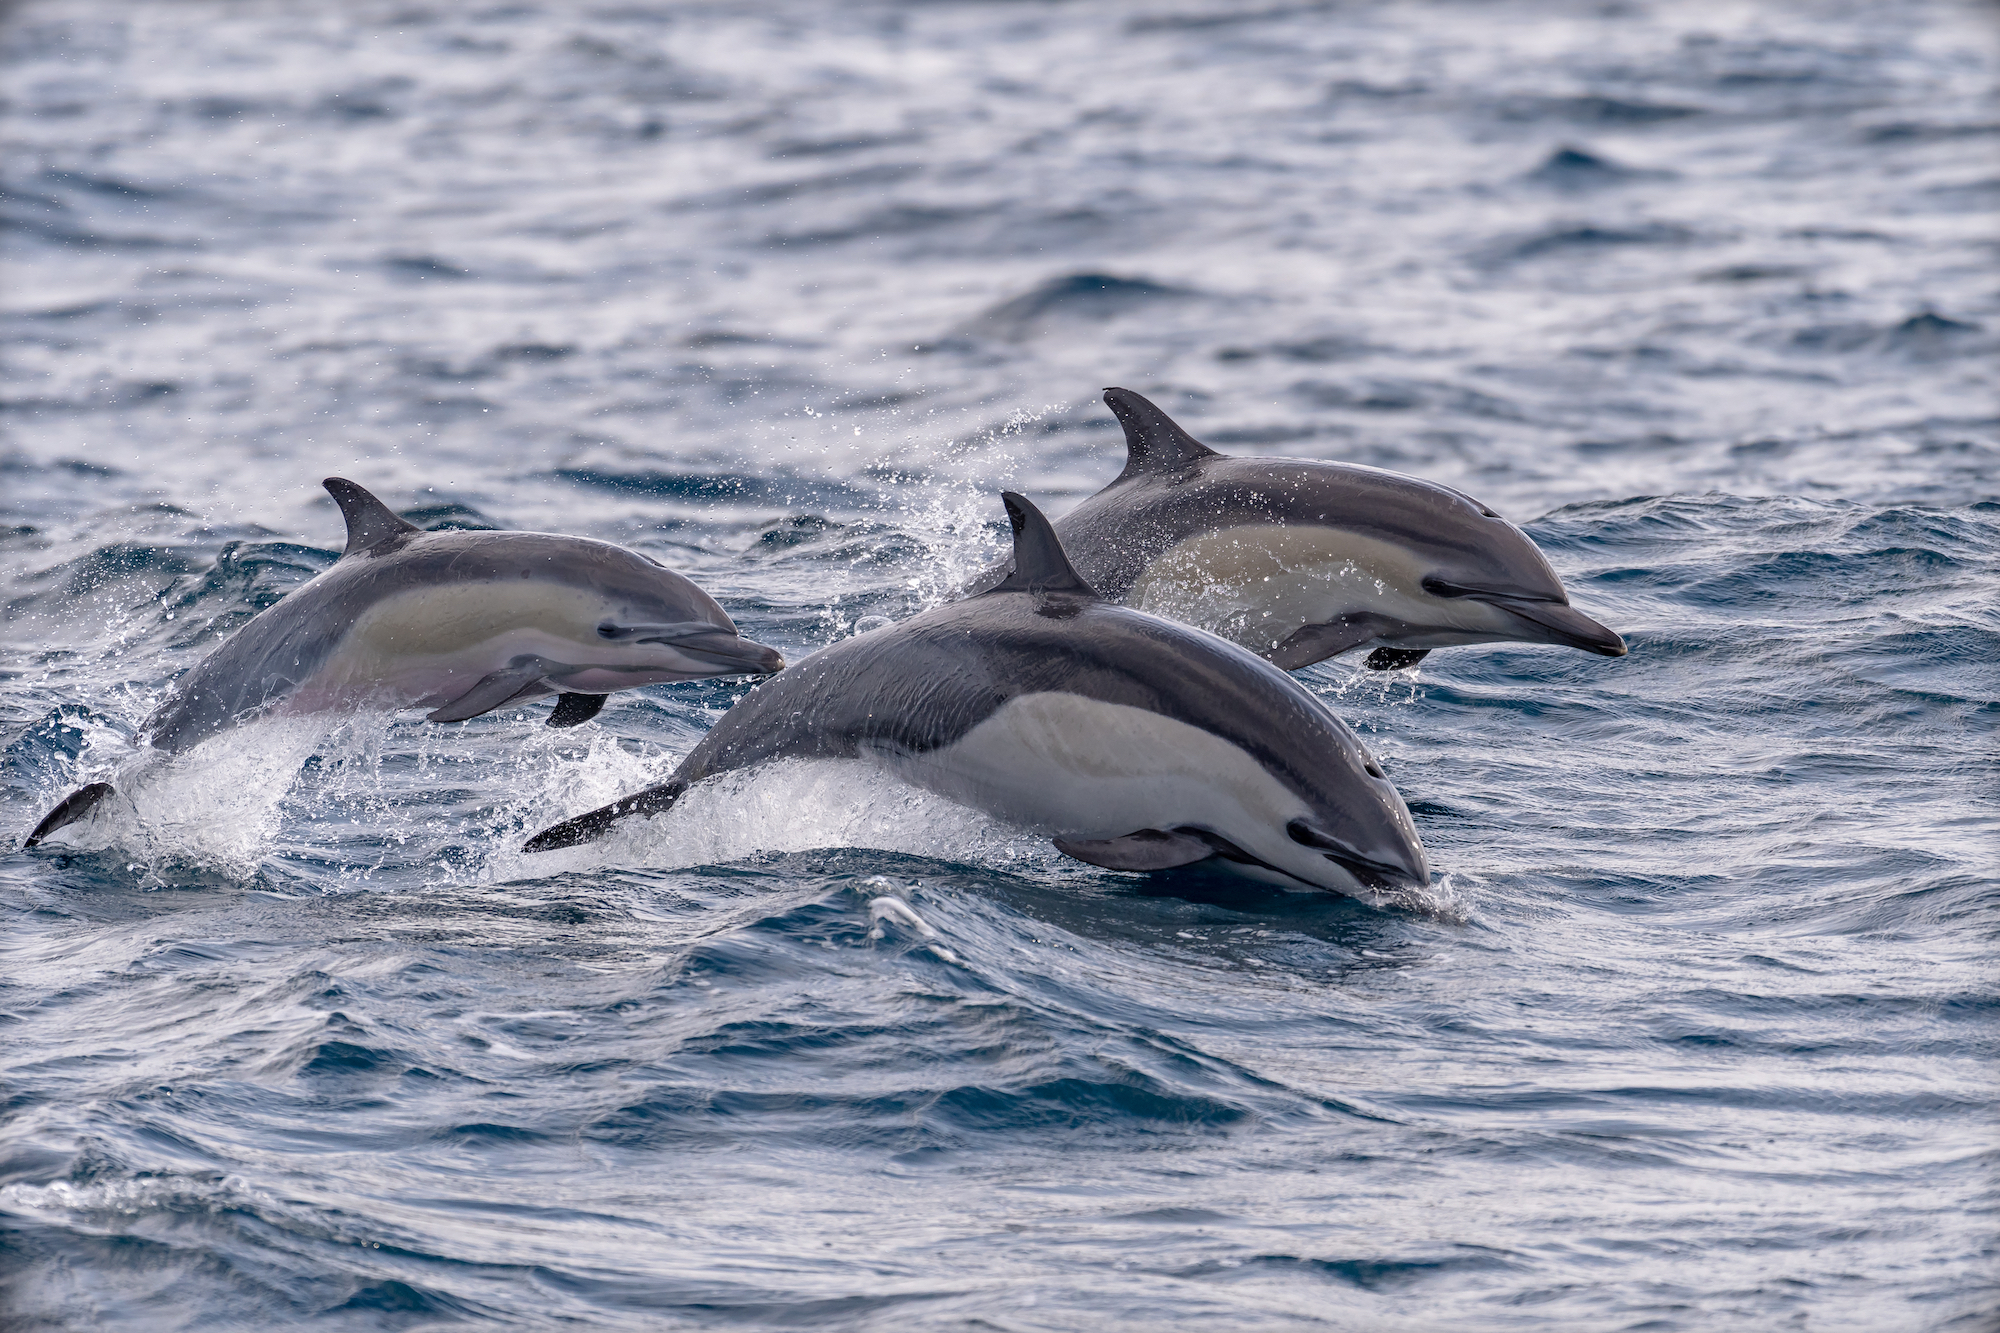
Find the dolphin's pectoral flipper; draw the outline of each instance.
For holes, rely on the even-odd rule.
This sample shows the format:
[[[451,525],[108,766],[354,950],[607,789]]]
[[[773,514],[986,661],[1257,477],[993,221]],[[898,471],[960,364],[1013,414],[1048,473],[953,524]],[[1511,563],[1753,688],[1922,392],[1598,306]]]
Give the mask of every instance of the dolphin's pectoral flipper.
[[[550,668],[549,664],[537,658],[530,659],[483,677],[464,694],[428,714],[426,720],[439,723],[467,720],[499,708],[520,697],[535,697],[549,690],[541,682]]]
[[[22,850],[33,848],[54,832],[81,819],[106,797],[114,793],[110,783],[99,782],[87,785],[64,799],[46,815],[22,843]]]
[[[546,721],[546,726],[558,728],[573,727],[589,721],[599,713],[605,704],[607,696],[600,694],[587,694],[566,692],[559,695],[556,705]]]
[[[1414,650],[1380,647],[1371,652],[1362,665],[1368,669],[1378,671],[1399,670],[1417,665],[1429,654],[1429,649]]]
[[[1216,854],[1215,848],[1198,836],[1155,829],[1144,829],[1118,838],[1099,840],[1053,839],[1052,844],[1063,854],[1086,863],[1110,869],[1145,871],[1166,869],[1194,863]]]
[[[1371,615],[1343,616],[1334,622],[1304,625],[1274,647],[1260,653],[1283,671],[1297,670],[1345,652],[1374,638],[1382,632],[1382,625]]]
[[[528,840],[523,847],[523,852],[536,853],[565,848],[594,840],[606,834],[619,820],[632,815],[654,815],[668,810],[688,788],[688,782],[671,781],[550,827]]]

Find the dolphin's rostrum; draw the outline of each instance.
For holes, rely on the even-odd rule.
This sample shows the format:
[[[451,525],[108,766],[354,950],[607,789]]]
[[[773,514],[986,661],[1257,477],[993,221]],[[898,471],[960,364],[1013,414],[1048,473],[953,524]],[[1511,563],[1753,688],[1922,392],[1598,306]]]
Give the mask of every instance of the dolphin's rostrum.
[[[602,541],[531,532],[421,531],[351,480],[332,477],[323,482],[347,521],[346,546],[336,564],[249,621],[176,684],[140,729],[154,751],[177,754],[251,717],[368,708],[429,707],[432,722],[462,721],[510,704],[561,693],[549,725],[574,726],[595,716],[608,692],[646,684],[721,675],[769,673],[784,666],[779,652],[741,637],[723,608],[690,581],[638,553]],[[113,789],[95,782],[60,803],[26,839],[27,848],[84,815]]]
[[[1627,651],[1620,636],[1571,607],[1560,580],[1528,537],[1478,501],[1446,486],[1367,466],[1293,459],[1225,457],[1197,441],[1148,399],[1125,388],[1108,388],[1103,397],[1124,428],[1129,458],[1120,476],[1053,524],[1080,573],[1107,598],[1213,630],[1291,671],[1362,646],[1373,649],[1365,664],[1378,670],[1409,666],[1439,647],[1505,641],[1566,645],[1612,657]],[[974,586],[991,586],[996,571]]]
[[[1156,870],[1214,857],[1293,887],[1314,886],[1362,897],[1429,883],[1425,856],[1404,803],[1351,731],[1290,677],[1250,653],[1211,634],[1102,600],[1073,568],[1045,518],[1023,498],[1004,496],[1014,533],[1014,569],[996,589],[830,646],[756,687],[715,725],[664,784],[547,829],[525,845],[537,853],[601,837],[623,818],[665,812],[696,782],[779,759],[861,759],[954,800],[1049,835],[1066,855],[1114,869]]]

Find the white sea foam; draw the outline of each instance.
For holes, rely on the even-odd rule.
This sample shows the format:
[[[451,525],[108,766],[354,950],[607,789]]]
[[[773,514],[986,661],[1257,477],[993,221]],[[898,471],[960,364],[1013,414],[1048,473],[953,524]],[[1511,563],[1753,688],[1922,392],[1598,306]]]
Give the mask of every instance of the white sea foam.
[[[606,837],[579,847],[532,855],[497,847],[486,861],[492,876],[505,879],[623,864],[666,869],[733,862],[761,854],[862,847],[975,864],[1044,862],[1056,855],[1044,840],[997,823],[981,813],[910,785],[861,762],[850,760],[786,760],[698,783],[661,816],[626,818]],[[597,800],[585,799],[561,807],[577,814],[642,788],[629,786]]]
[[[109,778],[114,791],[83,819],[54,835],[56,841],[82,851],[116,851],[130,858],[135,869],[169,865],[194,865],[244,879],[254,875],[280,825],[280,810],[302,765],[341,723],[336,717],[275,718],[228,730],[183,753],[172,755],[142,749]]]

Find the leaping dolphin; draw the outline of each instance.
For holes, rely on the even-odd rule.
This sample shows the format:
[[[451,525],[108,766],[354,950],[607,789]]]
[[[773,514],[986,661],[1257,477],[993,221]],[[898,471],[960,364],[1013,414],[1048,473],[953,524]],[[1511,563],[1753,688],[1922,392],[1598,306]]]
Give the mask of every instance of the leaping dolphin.
[[[1403,800],[1352,732],[1292,678],[1245,650],[1207,632],[1104,601],[1072,568],[1047,520],[1022,497],[1003,496],[1014,531],[1014,570],[998,588],[828,647],[753,689],[712,728],[664,784],[549,828],[525,844],[531,853],[571,846],[600,837],[625,817],[663,813],[697,782],[779,759],[861,759],[950,799],[1050,835],[1065,855],[1108,868],[1153,871],[1215,857],[1294,888],[1308,885],[1379,902],[1382,892],[1429,884],[1426,858]]]
[[[1531,540],[1485,505],[1449,487],[1364,465],[1222,455],[1201,444],[1147,398],[1115,386],[1102,395],[1124,428],[1129,461],[1116,479],[1053,524],[1080,573],[1107,598],[1213,630],[1291,671],[1360,647],[1374,648],[1364,664],[1379,671],[1411,666],[1437,647],[1506,641],[1565,645],[1613,657],[1627,652],[1621,636],[1571,607],[1563,584]],[[1003,565],[972,586],[990,586],[1007,567]]]
[[[431,722],[462,721],[513,703],[561,694],[547,724],[573,727],[594,717],[609,692],[653,683],[777,671],[785,665],[778,651],[739,636],[728,614],[694,583],[638,553],[601,541],[537,532],[420,531],[352,481],[332,477],[323,482],[347,521],[347,543],[336,564],[249,621],[181,680],[141,726],[141,736],[156,752],[178,753],[251,716],[428,706]],[[24,849],[83,816],[113,789],[95,782],[66,798],[28,835]]]

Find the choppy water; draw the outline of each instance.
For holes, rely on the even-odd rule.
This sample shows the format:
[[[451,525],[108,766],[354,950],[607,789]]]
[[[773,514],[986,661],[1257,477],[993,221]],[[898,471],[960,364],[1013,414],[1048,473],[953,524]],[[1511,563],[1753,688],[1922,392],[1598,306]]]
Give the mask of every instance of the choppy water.
[[[592,727],[550,733],[536,708],[443,730],[412,720],[238,733],[167,770],[88,853],[0,855],[0,1303],[14,1328],[434,1327],[1975,1329],[1996,1327],[1996,668],[2000,639],[1996,29],[1991,6],[991,4],[281,5],[40,0],[5,19],[0,723],[8,846],[68,787],[107,768],[166,683],[225,632],[332,561],[340,529],[319,477],[352,475],[422,522],[543,528],[626,541],[691,574],[788,656],[935,601],[997,549],[1002,483],[1061,509],[1117,470],[1105,383],[1148,392],[1218,448],[1367,461],[1462,486],[1528,526],[1588,611],[1628,634],[1628,660],[1522,647],[1448,650],[1393,678],[1329,664],[1302,674],[1376,749],[1411,805],[1440,876],[1433,913],[1098,873],[959,810],[838,768],[784,770],[692,801],[663,829],[557,862],[517,856],[522,834],[661,775],[742,687],[710,682],[620,695]]]

